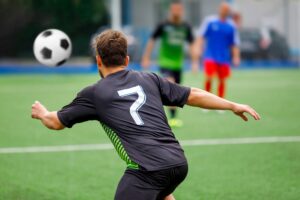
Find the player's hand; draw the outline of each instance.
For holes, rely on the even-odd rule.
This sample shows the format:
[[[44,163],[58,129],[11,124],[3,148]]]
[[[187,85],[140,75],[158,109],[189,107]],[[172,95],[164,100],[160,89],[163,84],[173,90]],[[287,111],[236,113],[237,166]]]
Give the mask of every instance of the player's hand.
[[[35,101],[33,105],[32,103],[31,117],[35,119],[42,119],[44,115],[45,116],[48,112],[48,111],[39,101]]]
[[[250,114],[255,120],[260,120],[260,116],[259,115],[254,109],[247,105],[239,104],[235,104],[233,107],[232,111],[237,115],[241,117],[244,121],[248,121],[248,119],[246,115],[244,114],[246,113]]]
[[[146,57],[145,56],[142,60],[141,65],[144,69],[150,68],[149,67],[151,63],[150,59]]]
[[[241,57],[233,57],[233,58],[232,62],[235,67],[238,67],[239,66],[241,61],[240,58]]]

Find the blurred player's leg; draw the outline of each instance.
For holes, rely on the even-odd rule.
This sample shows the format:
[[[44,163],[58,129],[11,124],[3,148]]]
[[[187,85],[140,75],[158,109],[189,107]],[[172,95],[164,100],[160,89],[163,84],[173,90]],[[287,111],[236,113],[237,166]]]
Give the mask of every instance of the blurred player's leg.
[[[215,73],[216,73],[216,69],[217,67],[215,63],[213,61],[209,60],[205,60],[204,62],[204,66],[205,80],[204,87],[207,92],[211,92],[213,78]],[[203,112],[208,112],[210,111],[206,109],[202,109]]]
[[[169,107],[170,116],[169,125],[172,127],[181,127],[183,124],[184,123],[180,120],[176,118],[177,114],[177,108],[175,107]],[[173,75],[173,76],[166,77],[169,81],[173,83],[178,83],[179,85],[180,81],[180,78],[177,78],[179,77]]]
[[[212,81],[213,77],[217,70],[217,66],[216,63],[210,60],[205,60],[204,63],[205,82],[205,83],[204,87],[206,91],[211,92],[212,85]]]
[[[206,77],[205,80],[205,90],[209,92],[211,91],[212,82],[212,78],[210,77]]]
[[[230,66],[227,64],[219,64],[218,67],[217,71],[218,75],[219,82],[218,89],[218,96],[222,98],[224,98],[225,94],[226,86],[226,81],[227,79],[230,75]]]
[[[218,91],[218,95],[219,97],[224,98],[225,92],[225,79],[219,79]]]
[[[173,83],[181,84],[181,74],[182,72],[180,70],[178,71],[169,70],[169,69],[160,68],[160,72],[162,75],[164,77],[169,81]],[[175,107],[168,107],[170,116],[169,125],[172,127],[180,127],[184,124],[183,123],[180,119],[177,119],[177,108]]]
[[[172,119],[176,118],[176,107],[169,107],[170,114],[170,118]],[[167,79],[167,80],[173,83],[175,83],[175,78],[170,76],[169,76],[165,78]]]

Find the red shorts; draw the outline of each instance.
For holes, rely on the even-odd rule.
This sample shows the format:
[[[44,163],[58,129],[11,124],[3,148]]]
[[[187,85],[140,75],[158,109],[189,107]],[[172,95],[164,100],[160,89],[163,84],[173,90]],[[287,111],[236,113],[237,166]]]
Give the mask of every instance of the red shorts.
[[[204,63],[204,67],[205,75],[208,77],[213,77],[215,75],[222,79],[227,78],[230,76],[231,70],[229,64],[219,63],[216,62],[212,60],[205,60]]]

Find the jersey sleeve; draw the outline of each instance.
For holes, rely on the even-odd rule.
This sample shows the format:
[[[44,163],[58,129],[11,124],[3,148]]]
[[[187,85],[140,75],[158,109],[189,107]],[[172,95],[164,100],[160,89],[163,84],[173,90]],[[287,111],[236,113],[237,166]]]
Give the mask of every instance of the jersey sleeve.
[[[188,99],[190,92],[190,88],[188,87],[182,86],[178,84],[174,83],[172,83],[166,79],[163,78],[155,74],[154,74],[156,77],[163,105],[168,106],[172,106],[183,107],[186,103]]]
[[[93,101],[93,87],[91,86],[84,89],[80,92],[79,92],[74,100],[69,104],[65,106],[60,110],[57,112],[60,122],[65,126],[69,128],[71,128],[74,124],[79,123],[90,120],[97,120],[98,118],[96,110]]]
[[[233,38],[232,45],[235,46],[240,46],[240,37],[239,32],[236,26],[234,26],[233,31]]]
[[[158,25],[157,26],[151,36],[152,39],[156,39],[162,36],[163,30],[163,26],[164,26],[162,23]]]
[[[210,18],[206,17],[208,18],[205,18],[204,20],[197,31],[197,37],[206,37],[208,32],[208,28],[210,23]]]
[[[191,29],[190,25],[187,24],[187,30],[186,41],[191,44],[192,42],[193,44],[194,38],[192,30],[192,27]]]

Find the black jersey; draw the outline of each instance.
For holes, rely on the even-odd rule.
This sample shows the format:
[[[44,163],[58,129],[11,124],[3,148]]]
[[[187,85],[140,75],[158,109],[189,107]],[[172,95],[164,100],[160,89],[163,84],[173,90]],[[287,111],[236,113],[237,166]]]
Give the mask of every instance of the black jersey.
[[[190,92],[189,88],[172,83],[164,79],[153,73],[138,72],[129,70],[123,70],[118,72],[111,74],[92,85],[87,87],[77,94],[77,97],[68,105],[64,107],[58,112],[58,116],[62,124],[70,128],[75,124],[89,120],[98,120],[102,125],[112,142],[119,155],[127,164],[128,168],[142,169],[150,171],[165,169],[186,164],[186,160],[183,150],[169,127],[163,105],[183,107],[187,100]]]
[[[190,45],[194,40],[191,27],[187,23],[183,22],[179,24],[177,24],[166,21],[158,25],[155,30],[152,34],[152,39],[160,38],[161,39],[158,58],[158,63],[161,68],[167,69],[175,71],[180,71],[182,68],[184,60],[184,46],[187,41]]]

